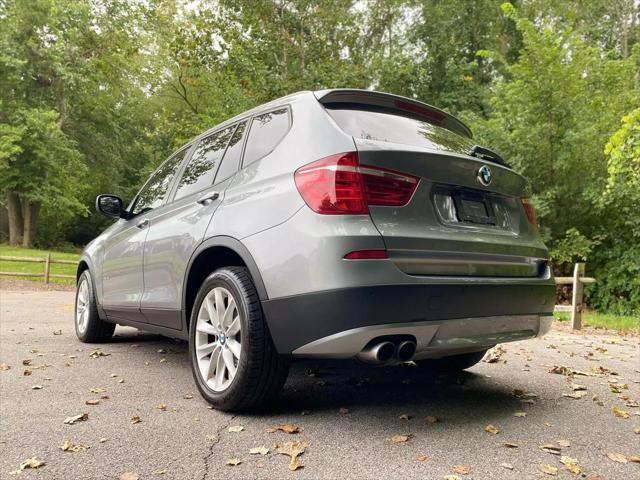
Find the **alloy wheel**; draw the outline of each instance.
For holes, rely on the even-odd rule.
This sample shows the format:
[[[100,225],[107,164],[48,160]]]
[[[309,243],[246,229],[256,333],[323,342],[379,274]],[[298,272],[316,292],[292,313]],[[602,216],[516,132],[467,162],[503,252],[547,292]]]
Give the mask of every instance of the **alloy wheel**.
[[[78,291],[76,299],[76,323],[79,334],[83,335],[87,328],[89,317],[89,288],[87,279],[83,278],[78,288]]]
[[[195,337],[195,353],[199,370],[203,380],[212,390],[219,392],[226,390],[231,384],[236,375],[242,348],[242,331],[240,313],[233,295],[225,287],[216,287],[207,293],[200,307],[197,318]]]

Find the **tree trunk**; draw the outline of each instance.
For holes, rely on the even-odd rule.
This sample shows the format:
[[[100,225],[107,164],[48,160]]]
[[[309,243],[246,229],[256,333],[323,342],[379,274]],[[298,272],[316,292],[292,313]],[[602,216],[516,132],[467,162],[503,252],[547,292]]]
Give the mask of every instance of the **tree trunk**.
[[[7,205],[9,225],[9,243],[12,245],[20,245],[23,240],[23,235],[24,227],[22,209],[21,201],[17,192],[10,192],[7,196]]]
[[[40,202],[32,202],[23,202],[24,212],[24,228],[23,241],[22,243],[24,247],[32,247],[34,237],[35,236],[36,226],[41,206]]]

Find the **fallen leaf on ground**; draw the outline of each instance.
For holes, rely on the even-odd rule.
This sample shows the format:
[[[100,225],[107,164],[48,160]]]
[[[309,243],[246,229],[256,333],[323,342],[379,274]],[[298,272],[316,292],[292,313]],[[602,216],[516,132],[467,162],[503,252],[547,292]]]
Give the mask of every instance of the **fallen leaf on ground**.
[[[93,358],[97,358],[111,355],[111,354],[103,352],[99,349],[96,349],[89,353],[89,357]]]
[[[600,406],[604,406],[604,402],[596,395],[595,394],[592,398],[592,399],[596,404]]]
[[[23,372],[23,376],[28,376],[32,375],[32,370],[27,368]]]
[[[186,394],[182,397],[185,399],[193,399],[193,395],[191,394]]]
[[[635,435],[636,434],[640,434],[640,427],[636,428],[634,430]]]
[[[30,359],[26,359],[22,361],[22,365],[25,366],[30,366],[32,364],[32,360]]]
[[[498,345],[488,352],[487,353],[483,359],[484,362],[489,363],[497,363],[506,352],[506,350],[502,346]]]
[[[499,429],[493,425],[491,424],[490,424],[485,427],[485,431],[491,434],[495,434],[494,435],[499,433]]]
[[[519,448],[519,445],[515,443],[510,442],[506,442],[502,445],[508,448]]]
[[[7,371],[11,369],[11,366],[5,363],[0,363],[0,371]]]
[[[572,370],[568,367],[562,366],[554,366],[547,372],[551,373],[563,375],[570,375],[572,374]]]
[[[141,417],[136,415],[131,417],[131,423],[134,424],[141,423],[142,421]]]
[[[279,443],[275,446],[279,454],[289,455],[290,461],[288,468],[293,471],[297,470],[299,468],[303,468],[303,464],[299,461],[298,457],[304,453],[309,446],[307,442],[295,441],[293,442]]]
[[[545,444],[539,447],[543,450],[548,453],[556,455],[560,455],[561,451],[561,447],[558,446],[554,444]]]
[[[231,458],[226,460],[225,464],[231,466],[236,466],[242,463],[242,462],[240,459],[236,458]]]
[[[236,425],[234,426],[230,426],[227,430],[231,433],[238,433],[244,430],[244,427],[241,425]]]
[[[558,441],[557,439],[558,446],[559,444],[562,448],[563,447],[567,448],[571,446],[571,443],[567,440],[563,439],[559,439]]]
[[[574,391],[582,391],[587,390],[587,387],[583,385],[573,383],[575,384],[571,384],[571,389]]]
[[[167,473],[167,470],[165,469],[160,469],[162,470],[157,470],[153,471],[153,474],[156,475],[163,475]]]
[[[617,417],[627,419],[630,417],[629,413],[626,411],[618,407],[613,406],[615,407],[612,408],[613,414]]]
[[[606,454],[608,458],[616,462],[621,463],[627,463],[628,461],[627,457],[624,455],[619,453],[611,452]]]
[[[121,378],[121,379],[118,380],[118,383],[124,383],[125,381],[125,380]]]
[[[299,433],[305,429],[300,426],[293,424],[281,424],[279,425],[275,425],[264,430],[266,431],[264,432],[271,433],[278,431],[281,431],[288,434],[294,434]]]
[[[471,467],[466,465],[455,465],[450,469],[455,473],[456,473],[464,475],[468,475],[471,471]]]
[[[558,468],[552,466],[548,464],[540,464],[538,467],[540,471],[548,475],[551,475],[556,476],[558,472]]]
[[[390,439],[391,442],[396,443],[404,443],[408,441],[411,437],[411,435],[398,434],[393,436]]]
[[[513,414],[514,417],[523,417],[527,416],[527,413],[525,412],[518,411]]]
[[[403,414],[399,416],[399,419],[402,420],[410,420],[411,416],[406,414]]]
[[[565,397],[575,399],[579,399],[583,398],[586,394],[586,392],[582,391],[575,391],[577,392],[569,393],[563,393],[562,396]]]
[[[43,386],[41,385],[34,385],[30,388],[33,390],[39,390],[43,389]]]
[[[32,469],[36,469],[40,467],[45,465],[45,462],[39,459],[38,457],[34,456],[23,462],[20,466],[20,470],[23,470],[28,468]]]
[[[156,408],[162,411],[166,411],[167,409],[167,405],[165,404],[158,404]]]
[[[560,461],[566,468],[568,470],[573,474],[578,476],[581,472],[581,471],[577,464],[577,460],[573,458],[566,456],[562,455],[564,456],[561,456]]]
[[[158,348],[157,353],[161,354],[165,354],[168,352],[164,349],[159,349]]]
[[[57,330],[53,331],[53,335],[62,335],[62,330],[60,329],[61,330]]]
[[[500,465],[501,467],[509,470],[513,470],[514,468],[514,466],[512,464],[508,463],[501,463]]]
[[[119,480],[139,480],[139,476],[137,473],[131,472],[126,472],[122,474],[121,474],[119,478]]]
[[[339,413],[342,415],[346,415],[350,413],[350,410],[348,408],[344,408],[344,407],[339,409]]]
[[[99,441],[100,443],[104,443],[108,441],[108,438],[104,437],[102,438],[100,438]]]
[[[444,480],[462,480],[462,478],[460,476],[452,474],[449,474],[444,476]]]
[[[426,422],[430,424],[433,424],[438,422],[439,420],[437,417],[433,416],[427,416],[425,419]]]
[[[628,457],[628,461],[631,462],[636,463],[640,463],[640,456],[636,455],[632,455]]]
[[[66,439],[63,444],[62,449],[64,451],[77,452],[84,451],[90,448],[89,446],[80,444],[74,444],[70,439]]]
[[[101,402],[97,399],[90,399],[85,401],[85,404],[88,405],[94,406],[99,404]]]
[[[417,461],[423,462],[427,461],[429,457],[425,455],[421,455],[416,458]]]
[[[264,446],[259,446],[261,447],[255,447],[250,449],[250,454],[254,454],[265,455],[269,453],[269,449],[268,448]]]
[[[89,418],[87,413],[82,413],[84,414],[81,414],[65,418],[64,422],[62,423],[72,425],[76,423],[81,421],[85,421]]]

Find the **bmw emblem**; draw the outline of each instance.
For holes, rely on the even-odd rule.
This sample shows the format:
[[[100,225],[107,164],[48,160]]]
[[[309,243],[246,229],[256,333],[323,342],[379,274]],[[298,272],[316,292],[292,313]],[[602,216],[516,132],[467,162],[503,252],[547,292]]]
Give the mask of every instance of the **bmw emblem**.
[[[219,340],[222,345],[224,345],[226,340],[226,339],[224,334],[220,334],[219,336]]]
[[[491,183],[493,178],[491,169],[487,166],[485,165],[481,167],[480,167],[477,174],[477,179],[480,184],[484,186],[489,186]]]

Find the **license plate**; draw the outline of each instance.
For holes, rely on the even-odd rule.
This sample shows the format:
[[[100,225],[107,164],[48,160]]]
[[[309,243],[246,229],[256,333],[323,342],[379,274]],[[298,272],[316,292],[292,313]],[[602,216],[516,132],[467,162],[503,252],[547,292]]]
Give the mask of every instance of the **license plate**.
[[[461,192],[453,195],[457,215],[459,221],[464,222],[496,225],[496,220],[495,215],[491,204],[486,197],[476,194],[470,194],[465,192]]]

